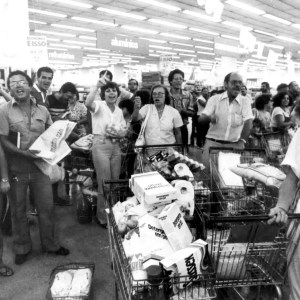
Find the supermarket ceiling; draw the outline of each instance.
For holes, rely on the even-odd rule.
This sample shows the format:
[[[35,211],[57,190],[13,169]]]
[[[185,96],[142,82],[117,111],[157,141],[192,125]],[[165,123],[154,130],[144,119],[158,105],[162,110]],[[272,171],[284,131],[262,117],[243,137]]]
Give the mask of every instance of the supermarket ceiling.
[[[170,1],[154,0],[29,0],[29,15],[31,35],[45,35],[48,39],[48,48],[83,51],[83,57],[97,65],[108,63],[137,64],[158,61],[161,55],[171,55],[180,62],[194,64],[207,63],[220,60],[221,55],[236,56],[241,63],[249,58],[254,65],[264,65],[270,52],[278,53],[278,66],[283,66],[287,57],[291,57],[295,61],[300,62],[300,0],[294,0],[178,0]],[[240,33],[245,31],[251,34],[245,41],[251,44],[253,35],[260,46],[256,45],[253,49],[245,51],[244,47],[240,45]],[[106,37],[114,38],[110,45],[120,46],[125,41],[133,43],[124,45],[123,50],[113,47],[107,47]],[[137,51],[135,42],[139,42],[143,45],[148,44],[144,51]]]

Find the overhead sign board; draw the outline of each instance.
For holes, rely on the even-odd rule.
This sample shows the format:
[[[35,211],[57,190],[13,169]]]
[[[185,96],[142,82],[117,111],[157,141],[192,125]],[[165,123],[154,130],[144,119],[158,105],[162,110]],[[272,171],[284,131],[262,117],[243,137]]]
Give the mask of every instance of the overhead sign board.
[[[44,36],[28,36],[27,39],[27,44],[29,52],[29,56],[31,61],[31,66],[37,67],[38,68],[42,66],[44,66],[48,64],[48,55],[47,38]]]
[[[77,50],[69,50],[65,51],[61,50],[54,50],[50,50],[49,48],[48,53],[49,62],[61,63],[67,63],[71,64],[72,63],[77,64],[81,64],[82,62],[82,52]]]
[[[219,37],[215,37],[214,42],[214,51],[216,55],[226,56],[231,57],[237,58],[248,53],[248,50],[241,46],[238,40],[232,40],[224,38]]]
[[[97,48],[123,52],[128,53],[134,53],[143,54],[148,53],[149,47],[149,43],[147,40],[143,40],[124,36],[114,35],[109,34],[105,33],[97,32]]]

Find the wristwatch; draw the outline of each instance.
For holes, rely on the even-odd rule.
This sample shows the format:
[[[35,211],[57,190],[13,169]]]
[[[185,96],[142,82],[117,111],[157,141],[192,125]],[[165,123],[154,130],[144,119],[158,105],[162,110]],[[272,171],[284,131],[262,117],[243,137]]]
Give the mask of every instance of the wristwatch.
[[[6,178],[2,178],[1,181],[1,182],[6,183],[10,181]]]

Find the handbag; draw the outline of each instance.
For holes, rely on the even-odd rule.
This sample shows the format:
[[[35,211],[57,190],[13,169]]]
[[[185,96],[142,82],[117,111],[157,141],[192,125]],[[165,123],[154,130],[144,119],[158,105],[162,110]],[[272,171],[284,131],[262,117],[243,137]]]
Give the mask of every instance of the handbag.
[[[135,143],[135,146],[138,147],[144,146],[146,143],[144,134],[148,119],[150,115],[151,107],[152,109],[151,103],[146,116],[145,119],[142,124],[139,135]]]

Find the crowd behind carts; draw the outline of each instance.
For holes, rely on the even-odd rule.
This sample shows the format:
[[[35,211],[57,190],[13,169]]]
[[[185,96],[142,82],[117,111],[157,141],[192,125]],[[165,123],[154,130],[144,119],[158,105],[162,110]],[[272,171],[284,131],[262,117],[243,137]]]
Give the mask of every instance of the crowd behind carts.
[[[93,134],[93,144],[91,150],[98,183],[98,192],[96,222],[106,228],[105,203],[102,179],[112,179],[129,178],[134,172],[136,154],[134,150],[136,141],[142,134],[146,145],[183,144],[188,152],[190,147],[194,147],[198,161],[208,164],[207,153],[211,146],[231,147],[241,149],[248,146],[259,147],[261,136],[266,133],[278,132],[284,136],[292,135],[300,121],[300,89],[295,81],[279,84],[276,93],[271,92],[269,82],[262,82],[260,91],[253,95],[248,92],[241,76],[233,72],[224,77],[224,86],[222,90],[213,89],[196,82],[192,90],[187,90],[183,87],[185,73],[178,69],[170,72],[168,78],[169,88],[164,85],[155,85],[149,90],[140,88],[139,82],[134,79],[129,79],[127,88],[120,86],[113,81],[113,74],[108,70],[101,71],[84,102],[81,98],[74,83],[65,82],[57,92],[51,92],[51,85],[54,73],[50,67],[43,67],[38,70],[34,80],[22,71],[15,71],[9,74],[6,85],[3,81],[0,90],[0,152],[1,190],[3,194],[0,209],[9,201],[12,215],[13,250],[15,254],[15,264],[24,264],[31,250],[31,244],[27,214],[26,200],[30,205],[30,211],[38,216],[43,251],[56,255],[69,255],[69,250],[60,245],[53,233],[54,228],[52,216],[53,205],[70,205],[70,198],[66,193],[62,182],[51,185],[50,180],[33,164],[39,157],[27,150],[37,137],[57,120],[69,120],[77,123],[67,142],[72,143],[89,134]],[[2,262],[2,237],[0,234],[0,276],[9,276],[13,274],[13,270]],[[19,133],[19,147],[15,142],[15,135]]]

